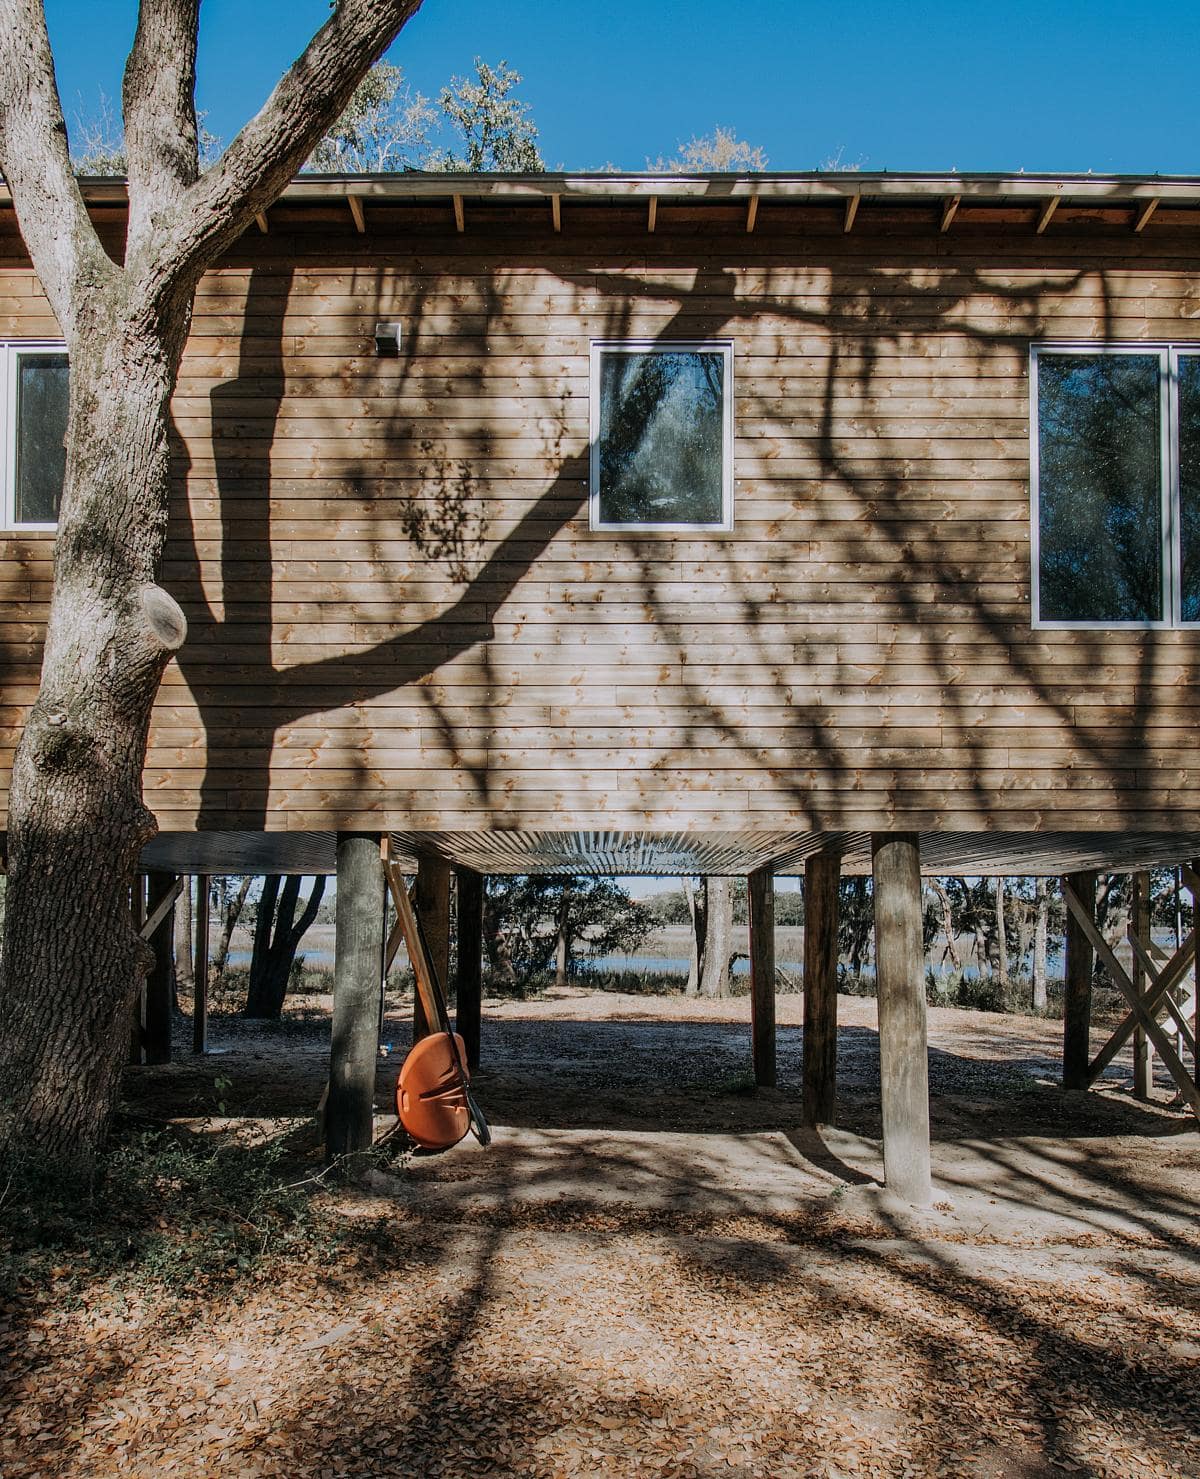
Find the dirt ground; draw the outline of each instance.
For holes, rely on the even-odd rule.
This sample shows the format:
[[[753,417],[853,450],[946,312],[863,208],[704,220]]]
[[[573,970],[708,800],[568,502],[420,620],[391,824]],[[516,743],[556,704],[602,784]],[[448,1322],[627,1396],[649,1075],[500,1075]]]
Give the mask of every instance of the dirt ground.
[[[1132,1100],[1128,1056],[1087,1096],[1058,1089],[1060,1023],[931,1008],[930,1055],[935,1205],[916,1213],[882,1191],[875,1002],[840,998],[838,1129],[813,1133],[800,1126],[800,997],[779,997],[779,1089],[754,1091],[748,1075],[748,1003],[566,992],[542,1003],[487,1003],[477,1092],[493,1124],[495,1144],[371,1165],[361,1186],[325,1192],[330,1215],[371,1236],[321,1262],[271,1263],[222,1300],[91,1297],[72,1310],[50,1299],[16,1331],[0,1319],[10,1358],[0,1431],[0,1472],[7,1475],[623,1476],[992,1476],[1200,1476],[1200,1136],[1190,1115]],[[267,1133],[312,1117],[328,1071],[328,1004],[310,997],[277,1031],[214,1018],[211,1056],[128,1073],[126,1099],[134,1116],[180,1119],[200,1134]],[[386,1020],[376,1102],[383,1133],[409,1010],[395,1002]]]

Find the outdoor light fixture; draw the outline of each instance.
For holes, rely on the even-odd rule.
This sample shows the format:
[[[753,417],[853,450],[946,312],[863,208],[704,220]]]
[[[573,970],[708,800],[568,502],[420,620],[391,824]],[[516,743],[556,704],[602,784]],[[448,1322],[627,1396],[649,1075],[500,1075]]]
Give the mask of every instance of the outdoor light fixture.
[[[399,354],[401,339],[401,324],[397,322],[380,322],[375,324],[374,335],[377,356],[383,357],[394,357]]]

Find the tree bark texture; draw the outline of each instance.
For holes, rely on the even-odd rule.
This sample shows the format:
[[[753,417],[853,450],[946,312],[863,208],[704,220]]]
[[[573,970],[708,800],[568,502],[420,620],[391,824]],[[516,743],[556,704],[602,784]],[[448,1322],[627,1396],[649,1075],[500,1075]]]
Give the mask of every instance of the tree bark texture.
[[[189,877],[176,901],[174,913],[175,926],[174,931],[175,978],[176,990],[192,994],[194,987],[193,960],[193,919],[192,892],[193,880]]]
[[[840,858],[818,855],[806,859],[804,881],[804,1002],[802,1091],[804,1122],[811,1125],[831,1125],[835,1122],[837,1011],[838,924]]]
[[[916,834],[886,834],[873,837],[872,844],[885,1183],[895,1194],[916,1205],[928,1205],[932,1196],[930,1158],[928,1061],[919,845]]]
[[[378,1016],[382,979],[385,917],[384,900],[385,881],[378,834],[339,833],[337,841],[337,892],[335,938],[335,974],[329,1091],[326,1109],[326,1148],[329,1158],[366,1149],[373,1141],[374,1087],[378,1053]]]
[[[714,876],[705,879],[705,932],[699,984],[700,995],[710,997],[724,997],[730,993],[730,964],[732,953],[732,882],[731,878]]]
[[[93,228],[73,173],[41,0],[0,0],[0,165],[26,245],[66,341],[70,363],[67,454],[40,688],[15,755],[9,806],[9,872],[0,999],[0,1143],[22,1142],[63,1159],[88,1160],[104,1137],[115,1102],[131,1006],[152,959],[129,921],[128,892],[140,851],[156,829],[141,786],[151,708],[166,664],[185,639],[186,624],[177,602],[156,584],[167,524],[169,407],[200,276],[277,196],[345,105],[361,77],[419,5],[420,0],[343,0],[213,169],[199,173],[193,93],[198,0],[145,0],[123,87],[129,178],[129,221],[123,261],[111,260]]]
[[[704,942],[706,927],[705,889],[703,879],[698,888],[690,879],[684,878],[682,885],[687,906],[689,923],[689,965],[685,991],[686,996],[693,997],[699,994],[704,951]]]
[[[154,959],[147,977],[144,1025],[145,1063],[150,1064],[164,1064],[171,1061],[171,1040],[174,1003],[174,905],[154,932],[150,941]],[[175,887],[175,874],[154,872],[148,876],[148,909],[151,915]]]

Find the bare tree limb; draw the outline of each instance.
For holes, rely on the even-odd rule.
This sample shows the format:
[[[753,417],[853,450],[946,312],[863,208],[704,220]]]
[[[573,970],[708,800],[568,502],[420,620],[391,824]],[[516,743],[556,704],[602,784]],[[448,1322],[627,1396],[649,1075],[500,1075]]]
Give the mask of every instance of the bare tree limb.
[[[348,102],[363,74],[418,9],[422,0],[343,0],[272,92],[257,115],[247,123],[215,166],[200,176],[168,218],[155,222],[159,229],[153,275],[170,284],[181,272],[197,276],[219,253],[249,228],[257,214],[274,201],[310,154],[330,124]]]
[[[75,328],[74,306],[89,287],[114,278],[119,270],[105,254],[94,231],[71,166],[67,136],[41,0],[0,0],[0,168],[11,193],[18,223],[41,282],[65,336],[70,340]]]
[[[138,258],[145,243],[152,239],[155,214],[177,203],[199,175],[197,128],[194,99],[199,0],[141,0],[137,29],[124,73],[123,104],[129,199],[127,258]]]

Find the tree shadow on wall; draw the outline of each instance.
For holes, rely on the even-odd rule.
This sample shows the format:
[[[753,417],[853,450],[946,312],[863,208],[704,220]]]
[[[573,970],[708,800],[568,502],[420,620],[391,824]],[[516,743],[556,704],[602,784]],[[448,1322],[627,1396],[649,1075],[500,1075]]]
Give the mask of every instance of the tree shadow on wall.
[[[1007,278],[972,259],[868,266],[809,241],[803,267],[773,265],[761,242],[738,246],[739,267],[695,267],[695,246],[662,240],[639,271],[556,262],[547,324],[531,328],[499,265],[478,286],[376,269],[351,271],[349,308],[328,311],[312,330],[352,356],[332,374],[290,342],[294,271],[251,269],[236,377],[211,390],[212,495],[220,515],[222,615],[205,597],[200,570],[213,570],[206,466],[191,467],[192,505],[176,504],[169,577],[192,622],[179,664],[203,716],[207,756],[197,827],[259,829],[284,812],[295,826],[368,825],[379,799],[418,830],[443,829],[445,814],[494,828],[528,825],[521,775],[496,762],[504,724],[571,776],[583,809],[661,812],[653,782],[626,782],[630,764],[672,776],[666,807],[713,826],[740,804],[750,825],[806,831],[860,824],[862,809],[935,827],[948,773],[967,777],[954,809],[982,829],[1003,826],[1014,791],[1023,825],[1037,825],[1045,765],[1009,758],[1033,709],[1054,743],[1078,753],[1084,774],[1065,778],[1073,807],[1103,796],[1107,826],[1146,822],[1143,781],[1129,759],[1148,745],[1161,634],[1135,633],[1118,671],[1126,701],[1099,713],[1086,699],[1113,652],[1111,632],[1029,633],[1027,523],[980,522],[983,499],[1008,509],[1025,474],[1027,344],[1053,328],[1057,306],[1082,293],[1110,333],[1120,326],[1106,273],[1025,262]],[[738,350],[739,528],[724,536],[592,533],[585,551],[561,540],[587,508],[586,397],[570,398],[562,379],[590,338],[733,339]],[[394,312],[397,281],[404,292],[405,348],[399,364],[358,360],[365,321]],[[513,596],[543,560],[568,560],[579,579],[553,571],[538,621]],[[333,399],[313,416],[343,418],[332,440],[293,434],[307,394]],[[493,391],[490,351],[516,343],[519,383]],[[610,725],[613,759],[555,728]],[[448,330],[470,351],[440,374],[429,365]],[[516,456],[504,420],[517,414],[534,450]],[[549,316],[573,311],[581,326],[565,346]],[[909,377],[905,367],[944,358],[952,371]],[[533,809],[554,811],[552,787]],[[386,719],[371,704],[391,695]]]

